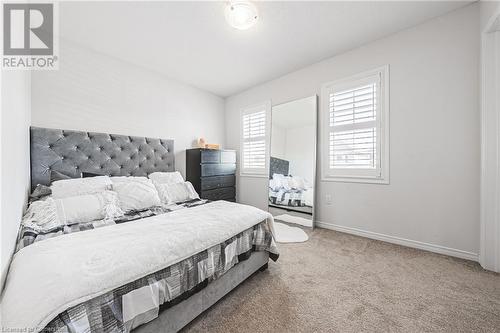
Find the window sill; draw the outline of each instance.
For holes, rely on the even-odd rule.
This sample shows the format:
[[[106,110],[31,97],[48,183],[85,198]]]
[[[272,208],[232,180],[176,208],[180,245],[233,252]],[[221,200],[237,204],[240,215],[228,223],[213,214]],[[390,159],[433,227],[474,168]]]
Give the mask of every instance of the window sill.
[[[354,183],[374,184],[389,185],[390,183],[388,177],[382,178],[359,177],[358,177],[322,177],[321,181],[324,182],[333,182]]]
[[[269,176],[265,174],[246,173],[239,173],[240,177],[258,178],[269,178]]]

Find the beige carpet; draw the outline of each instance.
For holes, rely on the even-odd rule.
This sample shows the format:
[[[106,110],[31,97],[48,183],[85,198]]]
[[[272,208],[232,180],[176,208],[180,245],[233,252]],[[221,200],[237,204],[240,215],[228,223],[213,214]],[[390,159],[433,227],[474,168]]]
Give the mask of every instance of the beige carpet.
[[[315,229],[310,235],[310,240],[304,243],[280,244],[281,256],[277,263],[270,263],[267,271],[256,274],[187,326],[184,332],[444,332],[500,332],[500,275],[485,271],[476,263],[322,229]]]

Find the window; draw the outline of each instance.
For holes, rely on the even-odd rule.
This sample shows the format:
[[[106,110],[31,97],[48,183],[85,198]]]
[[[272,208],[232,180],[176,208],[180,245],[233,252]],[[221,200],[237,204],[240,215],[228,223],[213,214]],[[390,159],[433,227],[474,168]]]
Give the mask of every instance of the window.
[[[325,134],[323,144],[322,180],[383,183],[388,183],[389,170],[388,103],[388,66],[382,68],[354,76],[350,78],[325,84],[322,90],[323,129]]]
[[[268,167],[269,125],[270,103],[263,103],[263,104],[245,109],[241,115],[241,157],[240,170],[242,175],[259,175],[266,176],[268,172]]]

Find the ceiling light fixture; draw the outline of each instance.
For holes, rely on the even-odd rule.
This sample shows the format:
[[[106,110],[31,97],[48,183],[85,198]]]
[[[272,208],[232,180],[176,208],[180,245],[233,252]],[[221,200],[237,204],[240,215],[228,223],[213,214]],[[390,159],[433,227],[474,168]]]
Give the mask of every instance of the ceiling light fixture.
[[[258,18],[258,13],[257,9],[254,4],[248,1],[243,1],[235,0],[228,3],[225,10],[225,17],[228,24],[235,28],[240,30],[244,30],[248,29],[255,24]]]

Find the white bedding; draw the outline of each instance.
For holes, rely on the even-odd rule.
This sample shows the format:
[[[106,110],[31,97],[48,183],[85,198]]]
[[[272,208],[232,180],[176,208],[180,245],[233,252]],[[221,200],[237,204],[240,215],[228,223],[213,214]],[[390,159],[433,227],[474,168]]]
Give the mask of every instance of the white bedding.
[[[35,243],[22,249],[15,254],[11,265],[2,300],[2,318],[4,327],[42,329],[56,316],[67,309],[146,275],[164,268],[222,242],[267,219],[270,228],[274,235],[272,217],[269,213],[254,207],[222,201],[212,203],[131,222],[61,236]]]

